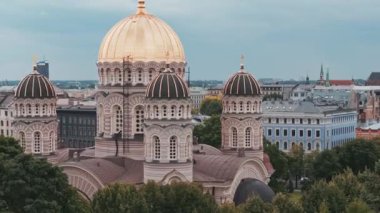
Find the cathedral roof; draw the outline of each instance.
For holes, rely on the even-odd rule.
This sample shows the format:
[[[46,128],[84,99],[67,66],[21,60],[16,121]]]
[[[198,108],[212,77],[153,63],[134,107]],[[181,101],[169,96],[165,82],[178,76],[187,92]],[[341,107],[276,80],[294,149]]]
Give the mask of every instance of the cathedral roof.
[[[111,28],[103,39],[103,40],[99,49],[98,60],[100,62],[106,62],[119,61],[129,57],[130,60],[137,61],[155,61],[159,62],[163,61],[178,62],[185,62],[185,53],[181,42],[178,36],[170,26],[160,19],[147,13],[145,9],[145,1],[139,0],[137,13],[126,18],[120,21]]]
[[[44,76],[36,71],[35,67],[33,71],[33,72],[25,77],[19,84],[16,91],[15,96],[17,98],[28,98],[33,99],[37,98],[40,99],[51,98],[55,98],[56,96],[55,90],[53,86],[49,80]]]
[[[239,71],[233,75],[229,79],[225,85],[224,90],[224,95],[231,96],[257,96],[261,95],[261,90],[260,86],[258,82],[253,76],[253,75],[249,73],[244,70],[244,66],[242,64],[240,71]]]
[[[163,72],[162,72],[151,81],[147,88],[146,95],[147,98],[160,99],[184,99],[189,98],[189,95],[188,88],[184,80],[178,75],[174,72],[170,70],[168,68]]]

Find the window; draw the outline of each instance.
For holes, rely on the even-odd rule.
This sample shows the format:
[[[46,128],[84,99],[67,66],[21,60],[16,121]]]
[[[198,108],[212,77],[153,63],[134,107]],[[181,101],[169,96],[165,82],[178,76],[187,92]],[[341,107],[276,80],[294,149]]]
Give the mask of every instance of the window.
[[[122,131],[123,123],[122,110],[120,106],[116,105],[114,106],[113,107],[113,132],[111,133],[117,133],[121,131]]]
[[[158,106],[154,106],[153,109],[155,114],[155,118],[159,118],[159,107]]]
[[[279,123],[279,118],[276,118],[276,123]]]
[[[318,118],[316,121],[318,125],[320,124],[320,120]]]
[[[251,129],[250,127],[246,129],[245,134],[245,147],[251,147]]]
[[[24,132],[20,132],[19,135],[20,141],[20,145],[24,150],[26,148],[25,135],[25,133]]]
[[[283,147],[284,150],[287,150],[287,142],[284,142]]]
[[[299,130],[299,136],[302,137],[303,137],[304,134],[303,130]]]
[[[46,115],[47,111],[47,104],[44,104],[42,108],[42,114],[45,115]]]
[[[55,151],[56,148],[54,147],[56,147],[55,142],[54,132],[52,132],[54,131],[50,132],[49,137],[50,143],[49,150],[50,152]]]
[[[182,114],[184,110],[184,106],[180,106],[178,112],[178,117],[181,118],[182,116]]]
[[[268,121],[268,123],[271,123],[271,118],[269,118]]]
[[[132,82],[132,73],[130,69],[128,67],[127,70],[127,78],[128,82]]]
[[[292,118],[292,124],[295,124],[295,120],[296,119]]]
[[[135,133],[143,133],[143,129],[144,113],[143,106],[136,106],[135,109]]]
[[[177,140],[176,136],[172,136],[171,138],[170,136],[170,143],[169,152],[169,156],[171,160],[175,160],[177,157]]]
[[[280,130],[278,129],[276,129],[276,136],[279,136],[280,134]]]
[[[276,145],[277,149],[279,149],[279,142],[277,140]]]
[[[300,124],[303,124],[303,119],[300,119]]]
[[[153,137],[154,149],[154,159],[158,159],[156,160],[160,159],[160,139],[156,136]]]
[[[287,118],[284,118],[284,123],[287,124]]]
[[[33,114],[32,113],[32,109],[30,104],[28,104],[26,105],[28,114],[29,115]]]
[[[296,136],[296,131],[297,130],[293,129],[291,131],[291,136],[294,137]]]
[[[153,72],[154,70],[155,69],[151,68],[149,70],[149,81],[151,81],[153,76]]]
[[[311,119],[308,119],[308,124],[311,124]]]
[[[249,112],[251,107],[249,106],[251,106],[251,102],[248,101],[246,105],[246,111]]]
[[[176,108],[173,104],[173,106],[171,106],[171,118],[175,118],[175,114]]]
[[[240,112],[241,112],[245,111],[243,109],[243,102],[240,102],[239,104],[240,108]]]
[[[286,136],[284,137],[288,136],[288,131],[289,130],[285,129],[283,131],[283,136]]]
[[[233,111],[236,112],[237,111],[237,107],[235,102],[232,102],[233,106]]]
[[[41,133],[39,132],[34,132],[34,153],[41,153]]]
[[[272,129],[267,129],[267,134],[268,136],[272,136]]]
[[[164,118],[166,118],[167,114],[167,108],[168,107],[164,106],[162,108],[162,113]]]
[[[307,136],[310,137],[312,136],[312,131],[311,130],[307,130]]]
[[[120,69],[116,68],[115,71],[118,75],[118,82],[121,83],[122,83],[122,79],[123,81],[122,77],[123,79],[122,73]]]
[[[231,130],[232,132],[232,147],[237,147],[237,129],[234,127],[233,126]]]
[[[142,80],[142,70],[143,69],[139,68],[138,73],[138,81],[141,82]]]
[[[316,130],[316,137],[320,137],[320,130]]]
[[[307,149],[310,150],[311,150],[311,143],[308,143],[307,145]]]
[[[186,139],[185,152],[185,157],[188,158],[190,157],[190,151],[191,141],[191,137],[189,134]]]

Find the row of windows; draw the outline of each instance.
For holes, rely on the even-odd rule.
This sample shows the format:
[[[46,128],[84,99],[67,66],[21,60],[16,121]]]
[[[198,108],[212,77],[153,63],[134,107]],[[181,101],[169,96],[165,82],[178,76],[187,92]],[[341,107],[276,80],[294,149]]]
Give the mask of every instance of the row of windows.
[[[74,127],[64,126],[63,128],[62,126],[61,135],[64,136],[72,136],[95,137],[95,128],[87,127]]]
[[[6,126],[8,127],[9,126],[9,122],[7,119],[5,123],[2,119],[0,122],[0,125],[1,127]]]
[[[244,134],[245,138],[244,139],[244,146],[246,147],[250,147],[252,146],[253,132],[251,127],[249,127],[245,129]],[[237,128],[233,127],[231,128],[230,137],[230,146],[233,147],[238,147],[238,133]]]
[[[335,118],[332,119],[332,122],[335,123],[340,123],[350,121],[355,121],[356,116],[355,115],[351,115],[349,116],[343,116]]]
[[[32,149],[32,153],[41,153],[43,150],[43,142],[42,140],[43,136],[41,132],[37,131],[33,133],[33,140]],[[55,136],[54,132],[50,132],[49,135],[49,140],[50,142],[47,149],[49,152],[54,151],[56,148],[56,143]],[[20,146],[25,149],[26,148],[25,133],[21,131],[19,134]]]
[[[348,138],[337,140],[332,141],[332,145],[333,147],[342,145],[349,142],[354,140],[356,138],[352,137],[350,138]]]
[[[0,115],[1,117],[4,111],[4,115],[6,118],[9,114],[7,110],[2,111],[1,109],[0,111]],[[11,118],[13,115],[13,114],[11,111],[10,114]]]
[[[189,105],[186,106],[182,105],[178,106],[174,105],[170,106],[170,109],[168,106],[164,105],[160,107],[156,105],[153,106],[149,105],[147,107],[147,112],[148,116],[152,119],[159,119],[166,118],[183,119],[190,118],[191,116],[191,110]]]
[[[350,133],[354,133],[355,131],[355,127],[353,126],[346,126],[348,127],[343,127],[332,129],[332,135],[338,135]]]
[[[25,106],[22,104],[15,104],[15,107],[16,115],[23,116],[29,115],[38,116],[52,115],[56,115],[56,108],[54,104],[50,104],[50,106],[47,104],[39,105],[41,104],[36,104],[32,106],[31,104],[26,104]]]
[[[282,135],[281,134],[280,129],[275,129],[274,136],[283,136],[286,137],[288,136],[288,129],[283,129],[282,134]],[[298,129],[298,137],[304,137],[305,135],[305,130],[301,129],[299,131]],[[313,137],[313,131],[311,130],[306,130],[306,136],[309,137]],[[315,130],[315,134],[314,136],[318,138],[321,137],[321,131],[319,130]],[[295,137],[297,136],[296,134],[296,130],[294,129],[293,128],[290,132],[290,136]],[[273,134],[272,130],[273,129],[269,128],[267,130],[267,136],[272,136]]]
[[[83,148],[90,147],[94,146],[94,140],[77,139],[62,139],[62,142],[66,148]]]
[[[169,140],[169,160],[177,160],[178,156],[178,138],[175,136],[171,136]],[[161,142],[159,137],[158,136],[154,136],[153,139],[153,157],[155,160],[159,160],[162,159],[161,154]],[[190,143],[190,136],[187,136],[187,139],[185,147],[185,158],[189,158],[190,154],[189,156],[190,149],[189,151]]]
[[[278,149],[288,150],[289,148],[293,148],[296,144],[296,142],[292,142],[291,145],[291,147],[288,147],[288,142],[285,141],[281,143],[278,141],[277,140],[276,145]],[[305,147],[303,142],[300,142],[298,145],[305,150],[309,151],[312,150],[312,143],[308,142]],[[316,150],[319,150],[320,148],[320,144],[318,143],[316,143]]]
[[[13,130],[8,130],[8,129],[4,131],[4,129],[1,129],[0,131],[0,135],[3,136],[13,136]]]
[[[256,112],[255,110],[261,109],[260,108],[261,102],[256,102],[258,101],[253,102],[249,101],[245,102],[241,101],[239,103],[233,102],[235,101],[230,102],[226,101],[227,102],[223,102],[223,111],[226,112]]]
[[[62,123],[64,124],[68,123],[69,124],[75,124],[92,125],[96,125],[96,121],[95,118],[86,118],[75,116],[61,116]]]
[[[291,118],[269,118],[265,121],[267,121],[267,123],[280,123],[289,124],[287,123],[296,124],[315,124],[319,125],[320,123],[320,119],[307,119],[299,118],[301,119]]]

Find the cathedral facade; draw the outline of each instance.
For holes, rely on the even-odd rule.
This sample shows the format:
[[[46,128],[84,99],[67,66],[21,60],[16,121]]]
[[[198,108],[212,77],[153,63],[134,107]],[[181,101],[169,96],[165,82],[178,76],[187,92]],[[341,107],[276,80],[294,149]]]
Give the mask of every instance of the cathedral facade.
[[[217,202],[240,202],[247,190],[241,190],[242,183],[252,183],[248,188],[248,192],[254,192],[258,184],[272,194],[267,184],[273,171],[269,159],[263,152],[261,121],[261,93],[259,85],[253,76],[245,70],[244,66],[227,81],[224,91],[223,105],[221,149],[202,144],[193,144],[193,130],[189,89],[184,78],[186,63],[185,53],[181,41],[172,28],[160,19],[148,13],[145,8],[145,1],[139,0],[136,14],[130,16],[122,20],[112,27],[103,40],[100,47],[97,66],[99,79],[99,88],[96,95],[97,107],[97,135],[95,139],[95,147],[74,155],[75,159],[58,164],[68,176],[70,183],[85,197],[91,200],[96,191],[116,182],[138,185],[151,181],[163,184],[169,184],[174,181],[195,182],[202,184],[205,190],[214,196]]]

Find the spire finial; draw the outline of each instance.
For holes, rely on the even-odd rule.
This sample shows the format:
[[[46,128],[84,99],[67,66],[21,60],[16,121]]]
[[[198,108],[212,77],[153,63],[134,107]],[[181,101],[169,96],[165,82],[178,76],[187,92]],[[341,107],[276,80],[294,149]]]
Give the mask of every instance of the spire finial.
[[[146,13],[145,6],[145,0],[138,0],[138,6],[137,9],[138,7],[137,12],[136,14],[144,14]]]
[[[241,54],[240,61],[240,70],[243,71],[244,69],[244,60],[245,58],[243,54]]]

